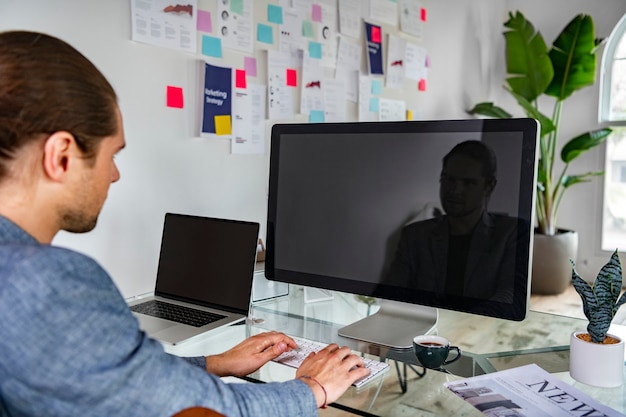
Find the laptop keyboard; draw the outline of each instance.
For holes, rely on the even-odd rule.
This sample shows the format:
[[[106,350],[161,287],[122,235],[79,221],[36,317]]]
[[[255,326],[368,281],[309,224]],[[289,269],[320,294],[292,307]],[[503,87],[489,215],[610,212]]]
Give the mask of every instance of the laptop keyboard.
[[[134,305],[130,307],[131,311],[177,322],[195,327],[201,327],[205,325],[219,320],[226,317],[221,315],[164,302],[157,300],[150,300],[140,304]]]

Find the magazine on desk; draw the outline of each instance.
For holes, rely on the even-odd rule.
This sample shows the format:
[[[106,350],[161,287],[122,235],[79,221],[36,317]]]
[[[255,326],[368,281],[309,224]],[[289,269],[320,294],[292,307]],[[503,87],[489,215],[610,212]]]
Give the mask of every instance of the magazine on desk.
[[[444,386],[486,415],[491,417],[502,416],[548,417],[575,416],[611,417],[624,415],[600,403],[571,385],[553,376],[535,364],[531,364],[519,367],[451,382],[446,382]]]

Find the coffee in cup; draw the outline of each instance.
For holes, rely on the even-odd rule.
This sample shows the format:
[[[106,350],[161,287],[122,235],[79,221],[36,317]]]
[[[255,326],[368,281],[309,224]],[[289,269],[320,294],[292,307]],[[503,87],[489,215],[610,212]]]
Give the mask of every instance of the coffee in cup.
[[[423,367],[433,369],[438,369],[457,360],[461,357],[461,350],[455,346],[451,346],[449,340],[443,337],[432,335],[421,335],[414,338],[413,343],[414,350],[417,357],[418,361]],[[451,350],[456,352],[456,356],[449,360],[448,357]]]

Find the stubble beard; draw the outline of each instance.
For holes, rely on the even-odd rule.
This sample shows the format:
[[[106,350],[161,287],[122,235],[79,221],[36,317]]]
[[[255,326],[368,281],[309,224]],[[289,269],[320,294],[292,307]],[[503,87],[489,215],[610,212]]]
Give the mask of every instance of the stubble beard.
[[[89,215],[82,211],[78,210],[68,210],[63,213],[61,217],[62,226],[61,229],[71,233],[84,233],[89,232],[97,226],[98,214],[94,215]]]

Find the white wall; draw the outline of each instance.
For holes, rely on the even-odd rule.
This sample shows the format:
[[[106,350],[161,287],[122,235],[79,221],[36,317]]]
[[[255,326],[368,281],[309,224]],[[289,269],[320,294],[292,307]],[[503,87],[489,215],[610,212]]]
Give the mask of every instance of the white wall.
[[[54,243],[75,248],[96,258],[111,274],[125,297],[149,291],[154,283],[164,213],[168,211],[258,221],[265,228],[268,158],[264,155],[231,155],[229,140],[197,137],[198,111],[197,98],[192,92],[197,90],[197,63],[202,56],[173,51],[131,41],[129,0],[0,0],[0,30],[25,29],[47,32],[67,40],[95,63],[113,84],[119,95],[128,145],[117,158],[122,180],[112,186],[97,228],[87,235],[60,234]],[[493,100],[513,109],[502,89],[504,70],[502,26],[510,10],[520,9],[543,33],[548,43],[577,12],[587,12],[595,18],[598,36],[606,36],[626,10],[626,1],[617,0],[424,0],[429,13],[424,40],[418,41],[428,49],[431,60],[427,91],[420,93],[415,87],[397,91],[383,90],[386,97],[403,99],[423,119],[467,118],[465,110],[478,101]],[[592,237],[600,211],[601,182],[584,185],[566,197],[561,216],[562,226],[576,228],[581,234],[581,264],[587,261],[592,270],[607,257],[594,249],[599,245]],[[579,93],[566,106],[563,123],[564,132],[576,133],[596,126],[598,88],[589,88]],[[186,108],[182,110],[166,108],[164,94],[166,84],[184,87]],[[583,157],[575,168],[582,170],[601,169],[603,157],[600,150]],[[226,50],[224,60],[208,60],[215,64],[242,66],[243,54]],[[262,16],[268,0],[255,0],[255,16]],[[247,82],[263,83],[263,53],[257,52],[261,71],[258,78]],[[215,0],[199,0],[199,8],[215,10]],[[348,105],[349,116],[355,118],[356,106]]]

